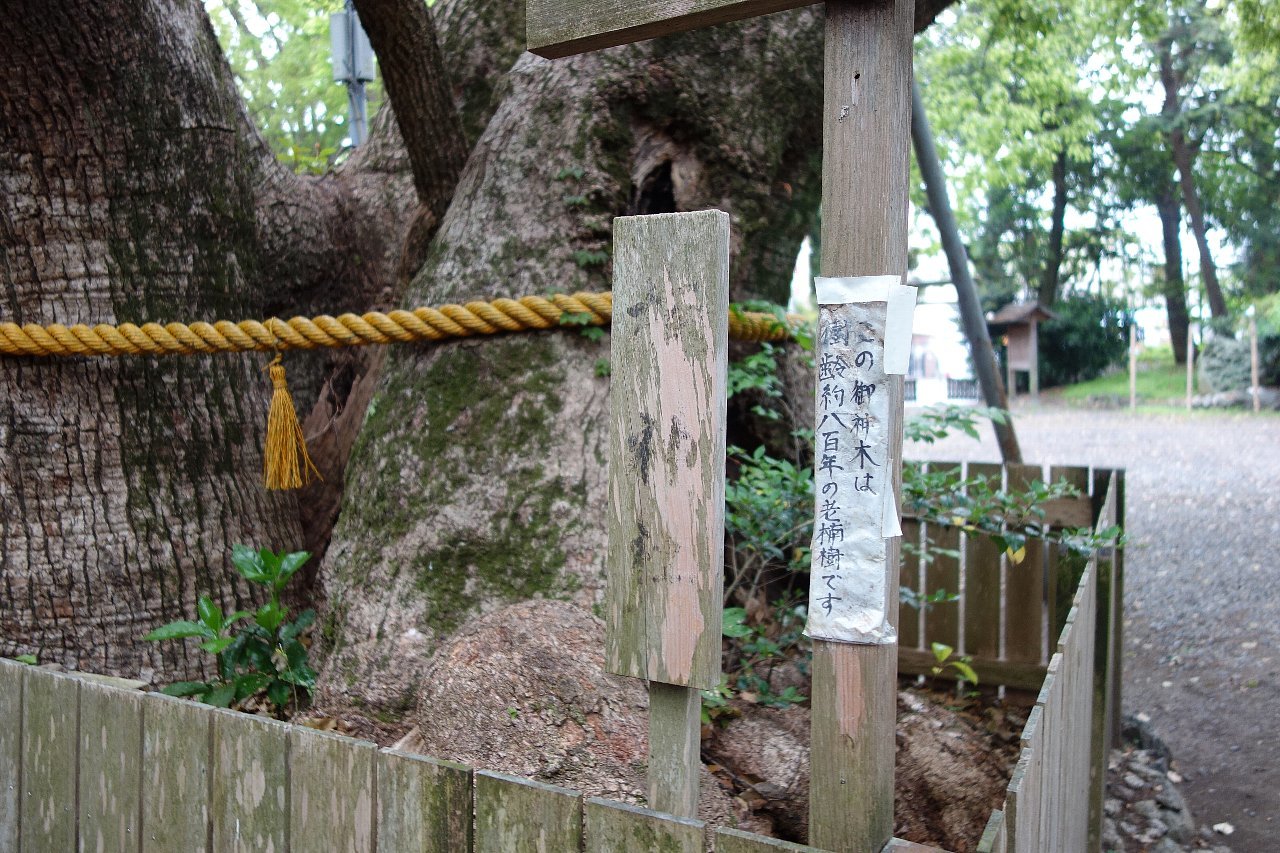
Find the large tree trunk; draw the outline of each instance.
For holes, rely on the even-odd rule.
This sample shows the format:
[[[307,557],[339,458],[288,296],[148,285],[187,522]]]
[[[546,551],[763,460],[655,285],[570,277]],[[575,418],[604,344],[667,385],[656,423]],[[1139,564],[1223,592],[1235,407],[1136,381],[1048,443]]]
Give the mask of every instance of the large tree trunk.
[[[609,287],[612,218],[618,215],[720,207],[733,215],[733,295],[786,301],[794,260],[816,198],[821,99],[821,18],[811,9],[554,62],[522,54],[502,85],[503,96],[471,156],[457,194],[408,297],[415,304]],[[328,608],[322,632],[330,653],[322,675],[323,702],[404,709],[412,705],[415,680],[438,643],[474,615],[509,600],[562,596],[591,607],[601,597],[607,470],[606,378],[595,375],[609,348],[567,331],[391,351],[350,465],[344,506],[321,575]],[[465,2],[445,3],[437,15],[447,62],[464,79],[510,47],[503,34],[482,49],[463,29],[480,24]]]
[[[1171,43],[1166,39],[1161,45],[1159,58],[1161,83],[1164,89],[1164,100],[1162,112],[1168,126],[1168,136],[1175,165],[1177,169],[1183,204],[1186,208],[1197,245],[1202,282],[1212,315],[1216,317],[1225,317],[1229,313],[1218,279],[1216,269],[1207,237],[1207,227],[1194,176],[1195,153],[1180,124],[1182,106],[1180,92],[1183,82],[1174,67]]]
[[[1165,259],[1165,274],[1161,292],[1165,299],[1172,346],[1176,364],[1185,364],[1187,356],[1187,337],[1189,321],[1180,237],[1180,207],[1175,190],[1171,183],[1166,183],[1159,191],[1156,204],[1162,226],[1162,234]]]
[[[817,206],[821,110],[821,15],[812,8],[549,63],[523,52],[522,0],[446,0],[434,8],[446,64],[464,96],[458,108],[468,135],[482,128],[454,199],[406,300],[426,303],[609,287],[612,220],[615,216],[720,207],[733,216],[731,295],[786,302],[796,253]],[[608,347],[568,331],[391,351],[350,464],[343,508],[321,575],[323,597],[321,702],[335,708],[354,705],[393,712],[411,707],[422,668],[440,642],[468,620],[507,601],[533,597],[566,597],[589,607],[600,601],[605,547],[606,411]],[[926,24],[946,2],[920,3],[919,26]]]
[[[277,165],[247,120],[204,10],[197,1],[83,0],[79,2],[9,4],[0,22],[0,316],[20,322],[135,322],[250,317],[279,312],[327,309],[366,299],[386,283],[407,204],[389,199],[411,197],[385,172],[344,180],[303,181]],[[301,541],[296,497],[265,492],[261,485],[261,442],[270,387],[261,371],[265,356],[0,361],[0,655],[35,653],[42,660],[130,675],[155,667],[173,674],[202,669],[181,644],[144,644],[139,637],[157,624],[193,613],[197,593],[210,593],[226,607],[246,605],[251,594],[229,569],[228,552],[233,542],[292,549]],[[308,359],[289,361],[304,376]]]
[[[1065,230],[1065,216],[1068,203],[1067,170],[1067,155],[1065,147],[1058,155],[1053,168],[1053,180],[1054,194],[1047,254],[1038,289],[1038,301],[1045,306],[1051,306],[1056,302],[1060,285],[1060,278]]]

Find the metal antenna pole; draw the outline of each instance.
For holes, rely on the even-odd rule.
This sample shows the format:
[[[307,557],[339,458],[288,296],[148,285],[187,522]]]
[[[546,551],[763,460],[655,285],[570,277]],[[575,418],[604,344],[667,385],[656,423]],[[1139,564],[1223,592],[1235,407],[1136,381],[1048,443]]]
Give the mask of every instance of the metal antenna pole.
[[[347,44],[347,66],[351,71],[350,78],[347,82],[351,119],[351,136],[353,146],[359,146],[367,139],[368,133],[367,99],[365,83],[356,72],[357,66],[357,41],[359,30],[358,18],[354,9],[353,0],[346,0]]]

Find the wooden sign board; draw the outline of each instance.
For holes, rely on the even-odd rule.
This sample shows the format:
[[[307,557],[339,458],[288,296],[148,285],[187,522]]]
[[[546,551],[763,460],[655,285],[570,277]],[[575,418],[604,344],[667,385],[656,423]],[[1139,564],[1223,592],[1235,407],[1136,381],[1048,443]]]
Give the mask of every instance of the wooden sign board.
[[[526,8],[528,50],[538,55],[553,59],[799,7],[812,4],[813,0],[528,0]]]
[[[728,297],[729,217],[720,210],[619,218],[614,225],[615,261],[610,400],[609,549],[606,584],[606,666],[618,674],[679,686],[713,689],[719,682],[722,608]]]

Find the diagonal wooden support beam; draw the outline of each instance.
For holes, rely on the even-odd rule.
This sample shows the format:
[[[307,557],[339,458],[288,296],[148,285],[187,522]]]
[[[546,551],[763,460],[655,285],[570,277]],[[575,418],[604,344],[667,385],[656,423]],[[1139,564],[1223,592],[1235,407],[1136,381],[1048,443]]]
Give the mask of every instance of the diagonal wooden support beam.
[[[553,59],[772,13],[812,4],[814,0],[527,0],[527,48],[537,55]]]

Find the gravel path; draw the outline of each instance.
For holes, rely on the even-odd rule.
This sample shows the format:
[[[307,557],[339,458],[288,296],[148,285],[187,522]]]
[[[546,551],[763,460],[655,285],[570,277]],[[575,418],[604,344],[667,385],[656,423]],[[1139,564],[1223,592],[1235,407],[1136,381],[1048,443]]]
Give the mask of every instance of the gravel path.
[[[1128,547],[1126,556],[1124,710],[1146,717],[1171,749],[1196,821],[1202,824],[1232,823],[1235,833],[1222,840],[1238,851],[1280,850],[1280,580],[1280,416],[1206,413],[1164,415],[1062,408],[1050,404],[1015,408],[1015,423],[1026,461],[1127,468]],[[907,459],[998,461],[999,454],[988,424],[980,444],[961,434],[936,445],[907,447]]]

